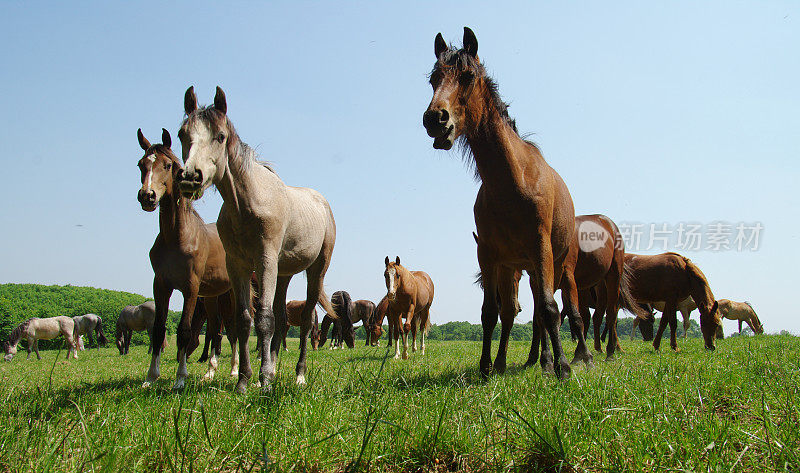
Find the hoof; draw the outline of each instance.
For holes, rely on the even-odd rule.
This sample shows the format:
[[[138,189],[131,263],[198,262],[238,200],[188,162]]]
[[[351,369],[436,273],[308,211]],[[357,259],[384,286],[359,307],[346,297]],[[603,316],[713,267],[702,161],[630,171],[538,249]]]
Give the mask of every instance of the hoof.
[[[680,353],[681,351],[681,349],[677,347],[672,347],[672,350],[676,353]]]
[[[258,380],[254,382],[254,386],[259,388],[262,387],[262,384],[260,380]]]
[[[307,383],[304,375],[298,375],[296,380],[296,384],[299,386],[305,386]]]
[[[145,381],[142,385],[142,388],[147,389],[149,389],[152,385],[153,384],[149,381]]]
[[[238,370],[234,371],[231,371],[230,374],[231,377],[238,377]]]
[[[185,387],[185,384],[183,380],[179,381],[177,381],[173,387],[172,390],[178,392],[183,391]]]
[[[560,364],[561,368],[559,373],[556,373],[559,380],[566,380],[570,377],[571,373],[571,369],[568,363],[562,363]]]
[[[607,356],[605,360],[607,362],[612,362],[616,360],[616,358],[614,354]]]
[[[236,384],[235,392],[238,394],[245,394],[247,390],[247,384],[246,382],[242,383],[240,382]]]
[[[402,358],[399,356],[401,355],[397,354],[393,357],[394,360],[398,360]]]
[[[402,357],[403,360],[407,360],[408,358],[408,354],[407,352],[403,352]]]
[[[543,373],[546,375],[554,375],[555,373],[554,365],[551,363],[546,363],[541,365]]]

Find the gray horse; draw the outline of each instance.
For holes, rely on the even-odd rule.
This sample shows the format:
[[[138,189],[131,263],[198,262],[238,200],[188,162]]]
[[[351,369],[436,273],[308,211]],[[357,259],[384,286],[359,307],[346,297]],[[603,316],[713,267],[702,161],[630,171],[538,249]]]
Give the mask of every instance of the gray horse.
[[[95,314],[91,313],[73,317],[74,327],[74,332],[73,336],[76,340],[80,340],[83,335],[87,336],[90,345],[94,343],[93,337],[93,333],[96,333],[99,344],[106,346],[107,342],[102,325],[102,318]]]
[[[117,320],[115,337],[117,346],[121,355],[128,354],[133,331],[147,331],[148,338],[152,338],[153,327],[155,318],[155,301],[147,301],[137,306],[129,305],[123,308]],[[165,336],[161,349],[162,353],[167,344]],[[151,343],[148,346],[148,353],[152,352]]]
[[[335,223],[329,204],[322,195],[313,189],[287,186],[271,168],[258,162],[256,153],[240,139],[227,113],[225,93],[217,86],[213,106],[198,108],[195,90],[190,86],[184,97],[185,118],[178,133],[182,146],[184,169],[178,176],[181,191],[185,198],[198,199],[209,186],[215,185],[223,199],[217,225],[227,257],[227,269],[232,283],[236,305],[235,311],[239,333],[240,367],[236,392],[245,393],[252,371],[249,359],[248,340],[252,318],[250,312],[250,278],[254,270],[259,291],[255,305],[255,326],[261,348],[260,382],[263,390],[269,390],[276,373],[276,361],[283,332],[286,326],[286,292],[293,275],[305,271],[307,276],[307,301],[317,301],[331,317],[336,316],[323,288],[324,277],[330,263],[336,235]],[[301,349],[296,371],[298,384],[305,384],[307,338],[312,326],[313,303],[307,303],[301,315]]]

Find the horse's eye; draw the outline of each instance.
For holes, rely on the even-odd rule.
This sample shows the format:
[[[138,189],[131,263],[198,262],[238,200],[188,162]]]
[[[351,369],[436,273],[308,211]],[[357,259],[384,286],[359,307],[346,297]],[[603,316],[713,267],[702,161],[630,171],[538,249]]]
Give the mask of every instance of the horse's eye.
[[[166,170],[170,170],[171,168],[171,163],[167,162],[168,163],[165,163],[164,167]]]
[[[225,138],[225,135],[223,133],[219,133],[219,135],[217,137],[217,141],[221,143],[224,142]]]

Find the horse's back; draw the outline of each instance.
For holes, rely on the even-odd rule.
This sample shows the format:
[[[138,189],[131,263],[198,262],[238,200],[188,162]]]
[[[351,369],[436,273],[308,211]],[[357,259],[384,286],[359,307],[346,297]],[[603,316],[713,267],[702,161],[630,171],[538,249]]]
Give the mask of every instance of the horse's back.
[[[417,284],[417,309],[420,310],[425,307],[429,306],[432,302],[434,295],[434,285],[432,280],[426,272],[422,271],[411,271],[416,280]]]
[[[676,253],[663,253],[656,255],[636,255],[626,256],[625,263],[631,277],[631,291],[635,299],[640,302],[647,303],[665,302],[672,299],[677,305],[690,296],[690,281],[689,268],[690,262],[684,257]]]

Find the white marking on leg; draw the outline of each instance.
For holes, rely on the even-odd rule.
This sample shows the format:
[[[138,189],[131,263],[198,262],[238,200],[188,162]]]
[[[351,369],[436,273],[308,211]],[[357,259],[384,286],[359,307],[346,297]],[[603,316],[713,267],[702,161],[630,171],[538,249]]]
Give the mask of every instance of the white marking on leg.
[[[173,389],[177,390],[184,389],[185,381],[188,376],[188,370],[185,349],[181,349],[178,354],[179,364],[176,376],[176,380]]]
[[[303,386],[301,385],[306,385],[306,381],[305,376],[304,374],[300,374],[299,376],[298,374],[296,381],[297,385]]]
[[[202,379],[212,381],[218,368],[218,362],[216,350],[210,350],[213,352],[209,360],[208,369]]]
[[[146,381],[142,385],[143,388],[147,388],[151,386],[160,376],[160,360],[161,350],[155,349],[156,353],[152,356],[151,360],[151,364],[148,372]]]

